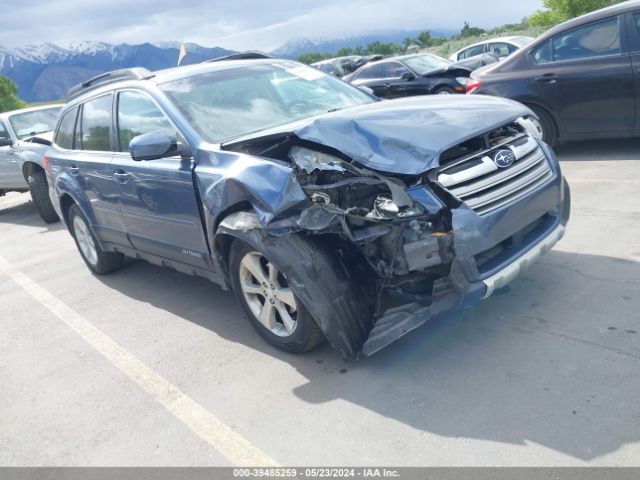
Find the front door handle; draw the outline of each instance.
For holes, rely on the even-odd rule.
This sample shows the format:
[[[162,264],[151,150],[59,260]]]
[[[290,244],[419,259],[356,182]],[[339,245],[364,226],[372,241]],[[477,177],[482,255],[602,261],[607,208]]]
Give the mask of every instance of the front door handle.
[[[114,180],[119,183],[126,183],[128,180],[129,174],[127,173],[123,170],[119,169],[119,170],[114,171],[113,176]]]
[[[79,167],[78,167],[74,164],[73,164],[68,167],[70,174],[75,176],[79,175]]]
[[[390,83],[386,83],[382,86],[384,86],[384,88],[390,88],[391,86],[391,84]]]
[[[546,74],[541,76],[535,77],[534,78],[535,81],[543,83],[552,84],[556,83],[558,79],[558,75],[551,73]]]

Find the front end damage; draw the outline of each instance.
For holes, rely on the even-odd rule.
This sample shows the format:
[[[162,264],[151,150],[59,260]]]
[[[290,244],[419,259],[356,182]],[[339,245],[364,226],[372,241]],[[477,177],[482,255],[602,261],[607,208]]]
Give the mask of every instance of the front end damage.
[[[293,175],[306,199],[265,223],[243,219],[235,226],[274,239],[289,235],[304,235],[323,245],[339,258],[365,302],[366,313],[357,334],[343,332],[344,322],[330,306],[304,302],[305,306],[320,323],[329,342],[347,359],[372,354],[429,320],[455,311],[482,298],[512,279],[522,266],[518,260],[524,258],[529,263],[559,239],[568,216],[568,192],[551,151],[543,144],[529,135],[521,122],[511,120],[481,135],[474,135],[439,152],[422,173],[403,174],[367,168],[365,164],[298,131],[245,140],[225,146],[227,150],[291,164]],[[485,171],[477,177],[469,173],[497,149],[509,148],[517,153],[518,172],[514,169],[510,177],[502,171]],[[544,174],[531,183],[526,176],[533,174],[532,166],[524,168],[525,162],[544,166]],[[499,276],[510,265],[510,273]],[[501,193],[508,187],[510,197]]]

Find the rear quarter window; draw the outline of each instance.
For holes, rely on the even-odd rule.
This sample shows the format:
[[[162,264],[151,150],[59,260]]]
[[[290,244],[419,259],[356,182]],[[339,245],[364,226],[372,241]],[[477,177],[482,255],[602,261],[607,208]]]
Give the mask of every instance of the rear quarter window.
[[[366,79],[383,78],[383,64],[378,63],[369,67],[365,68],[358,73],[356,78],[359,80]]]
[[[70,150],[74,147],[73,143],[78,108],[76,107],[64,113],[55,136],[54,143],[61,148]]]

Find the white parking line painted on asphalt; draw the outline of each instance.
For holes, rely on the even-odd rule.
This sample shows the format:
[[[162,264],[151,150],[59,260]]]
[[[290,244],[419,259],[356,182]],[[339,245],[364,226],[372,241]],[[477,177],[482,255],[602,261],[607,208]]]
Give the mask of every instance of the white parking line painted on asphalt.
[[[278,466],[276,461],[233,430],[167,380],[138,359],[64,303],[31,279],[5,259],[0,256],[0,270],[52,313],[76,332],[90,345],[121,371],[159,402],[172,414],[229,460],[233,465],[252,466]]]

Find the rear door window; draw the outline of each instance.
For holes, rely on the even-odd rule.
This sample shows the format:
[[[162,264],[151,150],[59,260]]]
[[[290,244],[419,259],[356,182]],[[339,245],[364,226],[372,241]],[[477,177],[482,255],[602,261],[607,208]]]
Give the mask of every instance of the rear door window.
[[[621,53],[620,31],[618,17],[614,17],[609,19],[574,29],[556,36],[552,39],[553,55],[553,61],[561,61],[585,59],[617,54]]]
[[[82,110],[81,121],[80,146],[76,143],[76,149],[95,151],[111,151],[112,94],[108,94],[88,101],[83,105]]]
[[[505,43],[493,43],[489,45],[489,52],[494,54],[500,58],[506,57],[515,51],[516,47],[512,45]]]
[[[150,98],[145,93],[130,91],[126,91],[118,93],[118,114],[117,118],[118,124],[119,151],[124,152],[129,151],[129,143],[136,136],[153,131],[159,130],[163,131],[172,138],[176,138],[177,134],[176,130],[164,114]]]
[[[64,114],[61,121],[54,140],[55,144],[61,148],[70,150],[74,148],[73,142],[78,108],[73,108]]]
[[[401,78],[403,74],[409,72],[408,68],[399,62],[388,62],[383,64],[383,78]]]
[[[481,54],[484,53],[485,48],[485,44],[481,44],[483,45],[479,45],[469,48],[458,54],[458,60],[460,60],[470,58]]]
[[[383,78],[383,64],[378,63],[364,69],[358,74],[357,79],[366,79]]]

